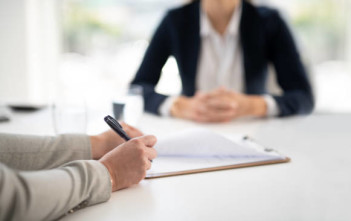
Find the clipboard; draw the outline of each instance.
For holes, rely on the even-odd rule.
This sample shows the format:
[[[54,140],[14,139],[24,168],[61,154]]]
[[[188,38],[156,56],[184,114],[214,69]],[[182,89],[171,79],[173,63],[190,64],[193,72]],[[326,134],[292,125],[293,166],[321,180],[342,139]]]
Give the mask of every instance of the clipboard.
[[[180,145],[183,144],[190,148],[196,145],[206,145],[210,148],[213,148],[213,155],[204,155],[211,153],[206,150],[204,153],[198,152],[193,155],[188,151],[181,155],[181,151],[174,149],[170,151],[171,153],[167,155],[162,148],[156,146],[156,150],[161,149],[161,153],[159,157],[154,160],[151,170],[147,174],[145,179],[149,179],[174,176],[208,172],[223,170],[234,169],[258,166],[277,164],[290,162],[291,159],[279,153],[273,149],[265,147],[247,136],[241,136],[241,140],[230,140],[220,135],[204,129],[191,129],[178,134],[174,134],[172,138],[166,138],[161,141],[161,145],[167,146],[176,142]],[[229,148],[234,145],[236,149],[228,151],[229,155],[217,155],[218,148],[215,144],[216,142]],[[223,147],[220,151],[226,150]]]

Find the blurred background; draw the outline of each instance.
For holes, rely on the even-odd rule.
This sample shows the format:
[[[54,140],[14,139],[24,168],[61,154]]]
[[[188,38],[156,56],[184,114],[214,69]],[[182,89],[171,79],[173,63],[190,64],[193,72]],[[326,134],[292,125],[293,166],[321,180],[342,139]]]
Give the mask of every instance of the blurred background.
[[[83,96],[89,106],[105,108],[120,93],[124,91],[136,72],[151,37],[154,31],[167,9],[185,4],[186,0],[22,0],[0,1],[0,102],[16,105],[46,105],[59,95],[64,94]],[[254,4],[271,6],[278,9],[292,29],[303,59],[309,71],[317,100],[315,113],[329,113],[333,112],[344,113],[351,112],[351,0],[255,0]],[[174,59],[170,58],[164,68],[161,80],[157,88],[160,93],[177,94],[181,90],[177,67]]]

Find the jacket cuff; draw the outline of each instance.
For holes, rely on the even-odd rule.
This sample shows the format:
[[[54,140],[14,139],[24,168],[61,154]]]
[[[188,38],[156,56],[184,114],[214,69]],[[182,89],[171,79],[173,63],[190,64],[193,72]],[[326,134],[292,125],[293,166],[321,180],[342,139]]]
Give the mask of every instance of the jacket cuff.
[[[166,98],[160,106],[158,112],[159,110],[160,115],[164,117],[171,117],[171,109],[175,100],[178,97],[176,96],[171,96],[167,98]]]
[[[267,111],[266,116],[269,117],[274,117],[279,115],[280,111],[277,103],[275,99],[270,95],[264,95],[263,97],[266,103],[267,107]]]
[[[109,171],[108,170],[103,164],[98,161],[92,160],[87,161],[94,167],[94,175],[96,182],[94,182],[95,185],[91,194],[88,201],[87,205],[93,205],[99,203],[105,202],[106,201],[110,198],[112,190],[112,185]]]

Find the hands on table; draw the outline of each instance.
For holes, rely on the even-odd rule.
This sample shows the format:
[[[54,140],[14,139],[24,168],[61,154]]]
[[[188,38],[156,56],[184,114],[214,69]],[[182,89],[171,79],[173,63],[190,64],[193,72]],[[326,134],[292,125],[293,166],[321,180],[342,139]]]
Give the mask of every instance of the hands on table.
[[[207,93],[198,92],[192,97],[179,96],[172,105],[171,110],[171,115],[175,117],[201,122],[227,122],[240,117],[247,116],[252,116],[261,117],[266,115],[267,109],[265,100],[262,96],[254,95],[248,95],[229,90],[225,88],[221,87]]]

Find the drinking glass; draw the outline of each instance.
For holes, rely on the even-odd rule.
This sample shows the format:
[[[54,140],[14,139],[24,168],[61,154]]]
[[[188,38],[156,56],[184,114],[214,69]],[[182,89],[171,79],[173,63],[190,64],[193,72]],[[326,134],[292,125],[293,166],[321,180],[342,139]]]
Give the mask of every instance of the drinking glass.
[[[112,103],[113,113],[116,120],[123,120],[123,114],[126,102],[126,95],[119,94],[116,98],[113,99],[113,105]]]
[[[143,88],[141,86],[137,85],[131,85],[129,89],[125,98],[125,105],[123,109],[123,119],[126,123],[131,125],[133,126],[137,126],[138,122],[143,114],[144,112]]]

